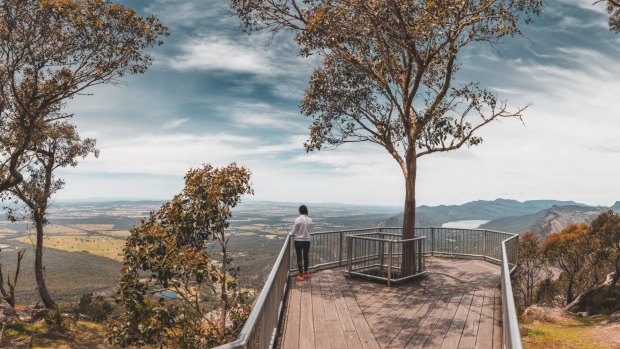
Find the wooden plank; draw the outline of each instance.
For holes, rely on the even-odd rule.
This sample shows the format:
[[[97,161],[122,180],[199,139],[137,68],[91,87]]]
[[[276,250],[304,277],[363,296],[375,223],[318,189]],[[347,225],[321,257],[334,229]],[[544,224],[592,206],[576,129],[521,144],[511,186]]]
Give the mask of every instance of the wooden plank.
[[[487,349],[492,349],[493,336],[494,294],[494,289],[486,289],[484,292],[484,297],[477,338],[476,341],[476,348]]]
[[[446,336],[441,345],[440,349],[453,349],[457,348],[463,332],[467,318],[472,302],[473,298],[473,294],[465,294],[462,298]]]
[[[408,320],[405,321],[402,315],[407,308],[412,308],[413,313],[422,306],[428,297],[410,292],[406,297],[401,298],[397,306],[389,310],[387,314],[382,318],[380,322],[372,323],[372,319],[368,319],[368,323],[372,328],[375,336],[381,347],[381,340],[379,339],[390,326],[404,321],[403,327]]]
[[[464,295],[460,294],[454,294],[450,300],[434,328],[431,333],[429,337],[423,345],[430,348],[440,348],[451,327],[453,321],[462,299]]]
[[[353,283],[354,288],[350,288],[354,293],[358,302],[361,306],[366,304],[366,302],[370,301],[374,298],[376,294],[386,292],[387,287],[383,285],[370,284],[361,284],[361,285],[357,282]]]
[[[356,329],[360,341],[364,349],[378,349],[380,348],[355,298],[352,293],[348,288],[348,285],[342,274],[337,273],[335,274],[338,285],[343,296]]]
[[[316,275],[310,278],[311,289],[312,309],[314,337],[314,343],[316,348],[330,348],[330,340],[327,334],[328,330],[324,308],[323,299],[320,286],[320,279]]]
[[[329,320],[326,321],[327,327],[327,335],[329,338],[330,348],[335,349],[347,349],[348,347],[347,342],[345,338],[345,334],[342,328],[341,324],[339,320],[335,321]],[[318,333],[317,336],[322,336],[323,334]]]
[[[439,299],[439,297],[429,297],[419,308],[413,307],[406,309],[401,316],[402,320],[394,322],[393,326],[390,326],[382,335],[382,340],[388,340],[387,348],[404,348],[419,328],[420,325],[432,311]]]
[[[328,273],[321,272],[320,279],[321,293],[323,297],[323,302],[326,319],[326,321],[339,321],[339,317],[334,300],[334,293],[331,286]]]
[[[463,334],[459,343],[458,348],[465,348],[470,349],[475,347],[477,334],[483,302],[484,296],[484,291],[475,291],[472,302],[467,318],[463,331]]]
[[[363,310],[365,316],[370,327],[374,329],[374,325],[382,319],[386,315],[388,311],[392,309],[400,303],[400,301],[406,297],[405,290],[399,290],[401,291],[391,294],[385,295],[379,294],[375,295],[376,298],[381,300],[376,301],[375,304]]]
[[[287,309],[283,337],[282,349],[295,349],[299,348],[300,321],[301,301],[301,290],[295,280],[291,280],[291,287],[289,293]]]
[[[343,296],[338,285],[338,283],[332,270],[327,270],[326,273],[330,281],[330,286],[333,293],[334,301],[343,331],[343,333],[346,342],[349,349],[361,349],[362,345],[357,333],[356,329]]]
[[[450,295],[442,295],[432,311],[420,325],[420,328],[416,332],[410,339],[405,348],[411,349],[418,348],[422,348],[427,340],[430,336],[433,330],[445,309],[450,301],[451,297]]]
[[[493,325],[494,323],[493,332],[493,349],[501,349],[503,346],[503,340],[502,317],[502,309],[501,288],[495,288],[495,293],[494,314]]]
[[[312,349],[316,348],[314,334],[313,314],[312,307],[312,301],[310,284],[307,280],[300,283],[301,291],[301,306],[299,340],[299,349]]]
[[[320,273],[320,286],[327,327],[327,336],[329,337],[330,347],[334,349],[338,349],[340,348],[344,349],[348,348],[346,342],[343,329],[340,321],[334,300],[333,293],[329,280],[329,276],[325,273]]]

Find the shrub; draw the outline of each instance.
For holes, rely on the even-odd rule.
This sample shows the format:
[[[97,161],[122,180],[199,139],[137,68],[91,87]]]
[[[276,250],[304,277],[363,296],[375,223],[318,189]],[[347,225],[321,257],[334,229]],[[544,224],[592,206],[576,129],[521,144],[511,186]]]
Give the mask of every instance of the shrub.
[[[50,331],[59,332],[63,332],[67,329],[68,325],[68,319],[64,315],[60,307],[57,306],[49,312],[45,318],[46,325]]]
[[[78,312],[81,314],[87,315],[92,318],[93,321],[98,322],[102,322],[106,320],[111,314],[113,310],[112,304],[102,296],[95,296],[91,293],[83,295],[80,299],[78,307]]]

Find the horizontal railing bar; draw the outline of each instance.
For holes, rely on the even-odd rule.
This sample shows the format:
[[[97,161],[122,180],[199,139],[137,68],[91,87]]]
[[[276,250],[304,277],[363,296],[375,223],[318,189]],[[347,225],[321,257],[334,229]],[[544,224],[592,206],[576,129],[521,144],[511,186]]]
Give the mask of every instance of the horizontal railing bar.
[[[424,240],[428,237],[418,237],[410,239],[400,240],[395,240],[378,238],[374,238],[363,236],[356,235],[352,235],[347,237],[357,240],[368,240],[373,241],[388,242],[392,242],[396,244],[399,243],[411,242],[415,241]]]

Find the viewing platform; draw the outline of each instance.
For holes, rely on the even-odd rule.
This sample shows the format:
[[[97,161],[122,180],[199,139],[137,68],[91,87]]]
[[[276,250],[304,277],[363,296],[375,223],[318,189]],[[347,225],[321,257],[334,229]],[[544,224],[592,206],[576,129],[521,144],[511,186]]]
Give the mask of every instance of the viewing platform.
[[[517,265],[518,235],[490,230],[442,228],[416,228],[414,239],[402,239],[400,228],[374,228],[370,229],[311,233],[310,268],[311,277],[302,281],[296,280],[296,265],[292,242],[287,238],[268,278],[237,340],[221,346],[216,349],[262,348],[378,349],[389,348],[498,348],[521,349],[521,342],[510,277]]]
[[[401,348],[502,348],[500,267],[486,261],[430,257],[427,261],[428,272],[424,277],[390,287],[356,277],[344,277],[346,269],[332,269],[319,271],[303,281],[291,280],[287,304],[281,334],[281,349],[309,348],[342,349],[362,348],[366,349]]]

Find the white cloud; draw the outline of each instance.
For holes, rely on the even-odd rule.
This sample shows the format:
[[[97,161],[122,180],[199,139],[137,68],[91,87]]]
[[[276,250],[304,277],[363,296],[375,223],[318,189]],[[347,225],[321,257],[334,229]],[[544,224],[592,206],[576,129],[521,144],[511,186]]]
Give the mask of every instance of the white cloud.
[[[179,119],[173,119],[164,123],[162,126],[162,128],[168,130],[176,128],[190,120],[187,118],[181,118]]]
[[[232,105],[221,106],[217,108],[222,114],[227,116],[237,127],[244,128],[255,128],[278,129],[288,130],[291,132],[305,132],[307,129],[308,120],[300,114],[300,112],[294,109],[282,109],[275,106],[264,103],[238,102]]]
[[[180,56],[171,58],[169,63],[172,68],[180,70],[224,70],[238,72],[270,75],[274,73],[275,69],[270,64],[267,52],[235,42],[226,38],[210,37],[208,38],[194,39],[182,45]]]

